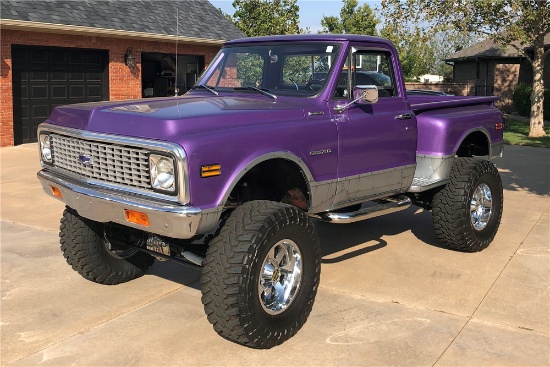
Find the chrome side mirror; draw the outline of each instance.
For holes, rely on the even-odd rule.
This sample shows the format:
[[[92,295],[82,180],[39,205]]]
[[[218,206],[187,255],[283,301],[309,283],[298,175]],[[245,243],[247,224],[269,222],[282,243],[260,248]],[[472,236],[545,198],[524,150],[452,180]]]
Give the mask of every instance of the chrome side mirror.
[[[351,105],[355,103],[366,104],[372,104],[378,102],[378,90],[377,86],[373,85],[359,85],[354,87],[353,94],[354,100],[345,105],[339,105],[333,108],[338,112],[341,113],[347,108]]]
[[[354,87],[353,92],[354,98],[354,102],[359,103],[363,102],[364,103],[368,103],[373,104],[378,102],[379,95],[377,86],[371,85],[359,85]]]

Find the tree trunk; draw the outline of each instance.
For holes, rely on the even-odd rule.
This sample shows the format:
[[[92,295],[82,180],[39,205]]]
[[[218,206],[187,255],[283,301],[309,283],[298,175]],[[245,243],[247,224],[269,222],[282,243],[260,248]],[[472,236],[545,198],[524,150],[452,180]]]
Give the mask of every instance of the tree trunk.
[[[533,67],[533,87],[531,97],[530,96],[531,102],[530,125],[529,137],[542,137],[546,136],[544,129],[543,111],[544,95],[543,69],[544,61],[544,32],[537,37],[533,47],[534,53],[534,57],[532,65]]]

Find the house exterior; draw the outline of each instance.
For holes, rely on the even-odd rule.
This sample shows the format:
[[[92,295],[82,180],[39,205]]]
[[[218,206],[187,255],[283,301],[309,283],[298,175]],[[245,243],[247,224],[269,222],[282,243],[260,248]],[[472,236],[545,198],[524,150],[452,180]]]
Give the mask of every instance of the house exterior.
[[[441,83],[444,81],[444,77],[440,75],[426,74],[418,77],[418,80],[423,83]]]
[[[499,107],[504,110],[513,110],[512,99],[513,91],[518,83],[532,84],[533,74],[531,64],[511,45],[503,47],[490,39],[486,39],[470,47],[464,49],[443,60],[453,65],[453,82],[458,83],[473,83],[475,87],[474,95],[500,95]],[[543,80],[546,88],[550,88],[550,57],[547,56],[545,60]],[[550,33],[545,36],[545,49],[550,48]],[[525,49],[529,52],[529,48]]]
[[[1,46],[0,75],[1,113],[1,147],[36,141],[36,126],[47,118],[55,106],[73,103],[169,96],[183,93],[191,87],[204,68],[209,64],[225,41],[245,36],[206,0],[131,1],[9,1],[2,0],[0,4]]]

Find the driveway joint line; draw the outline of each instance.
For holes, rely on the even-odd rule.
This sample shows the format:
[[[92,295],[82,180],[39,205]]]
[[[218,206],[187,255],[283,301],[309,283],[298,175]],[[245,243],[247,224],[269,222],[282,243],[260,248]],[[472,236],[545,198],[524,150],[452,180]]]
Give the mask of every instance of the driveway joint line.
[[[483,297],[473,312],[468,318],[464,325],[457,334],[450,342],[449,344],[437,359],[432,366],[432,367],[436,365],[441,358],[454,342],[460,335],[464,329],[470,322],[473,318],[481,305],[486,298],[509,264],[516,254],[519,249],[520,248],[544,215],[544,213],[542,213],[521,242],[519,244],[504,266]]]
[[[539,331],[532,329],[525,328],[520,326],[517,326],[489,321],[480,318],[476,318],[472,317],[469,321],[475,321],[496,326],[504,327],[509,328],[515,331],[522,331],[526,332],[535,333],[544,336],[550,336],[550,333],[547,333]]]
[[[435,309],[425,307],[406,303],[399,302],[391,300],[383,299],[361,294],[352,293],[344,291],[321,285],[318,288],[341,294],[350,296],[359,297],[375,302],[395,304],[405,306],[405,307],[417,310],[424,310],[429,311],[446,314],[452,316],[467,318],[470,315],[456,314],[451,312]]]
[[[27,355],[17,359],[10,361],[5,364],[6,366],[10,364],[15,363],[35,355],[55,346],[65,342],[71,339],[80,335],[83,335],[92,330],[96,328],[121,317],[138,310],[151,304],[182,289],[185,285],[180,285],[179,287],[163,294],[155,298],[148,302],[143,303],[131,308],[125,312],[118,314],[99,323],[71,335],[63,339],[51,344],[46,346]]]

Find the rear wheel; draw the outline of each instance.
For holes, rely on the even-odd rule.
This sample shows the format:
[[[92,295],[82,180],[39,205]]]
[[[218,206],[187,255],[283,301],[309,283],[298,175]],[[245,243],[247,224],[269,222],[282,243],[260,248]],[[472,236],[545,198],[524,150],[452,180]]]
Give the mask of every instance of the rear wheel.
[[[467,252],[474,252],[481,251],[489,245],[496,234],[500,224],[503,207],[503,191],[501,179],[495,165],[488,161],[471,158],[456,158],[451,171],[449,183],[434,195],[432,206],[432,214],[434,229],[439,240],[445,247],[455,250]]]
[[[244,204],[235,209],[217,237],[210,244],[204,264],[202,279],[202,301],[209,321],[220,335],[229,340],[249,347],[266,349],[280,344],[292,337],[302,326],[311,312],[320,278],[320,250],[318,237],[314,227],[309,218],[302,210],[287,204],[265,201],[253,201]]]
[[[82,217],[74,210],[68,207],[64,211],[61,222],[60,233],[61,249],[68,264],[83,277],[96,283],[113,285],[126,282],[142,276],[153,263],[154,258],[130,246],[113,246],[105,237],[105,225]]]

